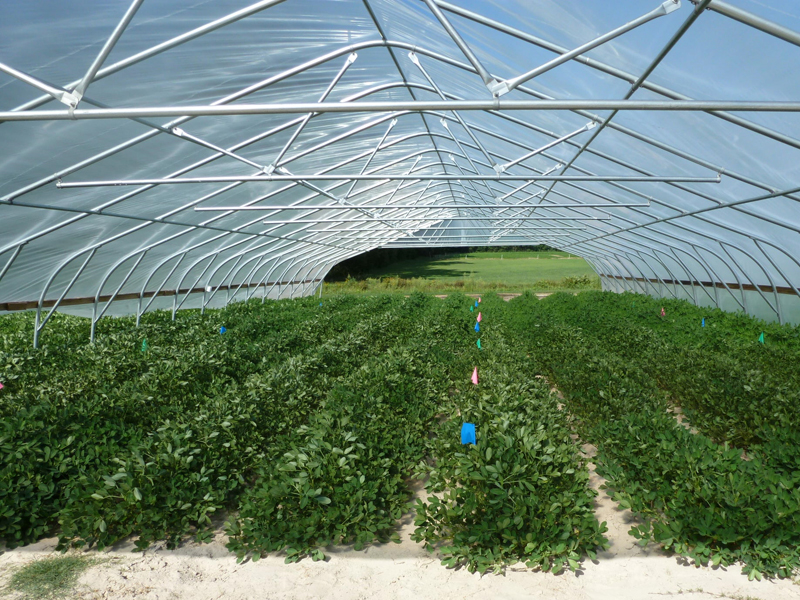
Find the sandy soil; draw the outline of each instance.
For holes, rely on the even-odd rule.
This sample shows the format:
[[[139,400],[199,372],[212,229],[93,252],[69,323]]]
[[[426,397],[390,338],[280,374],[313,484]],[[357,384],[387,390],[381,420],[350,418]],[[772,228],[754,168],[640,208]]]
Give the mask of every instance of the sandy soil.
[[[336,600],[363,599],[444,599],[481,598],[486,600],[536,598],[580,600],[599,599],[619,600],[674,597],[686,600],[728,599],[733,600],[800,600],[800,582],[784,581],[748,582],[737,567],[711,569],[688,566],[652,547],[642,549],[627,532],[635,518],[628,510],[621,510],[599,487],[603,480],[592,471],[591,485],[600,491],[595,505],[599,519],[608,523],[609,550],[598,555],[598,562],[586,560],[577,574],[567,573],[558,576],[532,571],[520,564],[508,569],[504,575],[480,575],[443,568],[435,557],[410,540],[414,520],[408,514],[401,526],[402,543],[374,546],[358,552],[348,548],[328,549],[328,561],[315,563],[309,560],[286,566],[281,556],[270,556],[255,562],[238,563],[225,547],[225,534],[219,533],[213,543],[203,545],[191,544],[172,551],[156,547],[143,554],[131,553],[131,544],[93,555],[104,560],[83,574],[75,598],[127,600],[296,599],[332,598]],[[17,566],[52,554],[55,539],[0,554],[0,588]],[[586,445],[584,450],[590,457],[593,449]]]

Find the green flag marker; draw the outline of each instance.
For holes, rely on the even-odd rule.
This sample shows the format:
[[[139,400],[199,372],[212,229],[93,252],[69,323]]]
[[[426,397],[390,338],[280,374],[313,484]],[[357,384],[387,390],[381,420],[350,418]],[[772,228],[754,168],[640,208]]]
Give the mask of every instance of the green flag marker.
[[[759,343],[764,344],[765,342],[764,333],[762,332],[759,337],[758,340]]]
[[[478,349],[481,349],[481,342],[479,338],[477,341],[477,345]]]
[[[471,305],[470,307],[470,311],[473,312],[474,312],[474,306]]]
[[[148,349],[148,344],[146,339],[144,339],[142,343],[141,350],[142,352],[146,352]]]

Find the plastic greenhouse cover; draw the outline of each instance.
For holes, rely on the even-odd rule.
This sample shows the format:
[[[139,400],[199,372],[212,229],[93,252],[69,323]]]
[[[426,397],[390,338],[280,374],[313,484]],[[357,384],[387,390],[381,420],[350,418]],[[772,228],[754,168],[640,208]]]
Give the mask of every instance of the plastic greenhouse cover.
[[[113,297],[147,299],[162,290],[257,289],[286,278],[311,283],[300,293],[309,293],[335,262],[382,245],[451,245],[455,235],[470,246],[523,238],[531,244],[546,243],[587,258],[600,274],[636,289],[635,281],[696,283],[765,295],[777,318],[785,319],[777,295],[800,293],[800,116],[795,105],[778,110],[646,110],[536,107],[535,100],[795,102],[800,96],[800,10],[794,0],[710,2],[667,0],[665,13],[543,71],[496,99],[479,73],[502,83],[659,8],[659,1],[623,0],[615,2],[388,0],[224,0],[190,3],[165,0],[133,1],[133,13],[74,110],[41,90],[74,90],[123,18],[126,7],[115,2],[87,0],[65,3],[45,1],[0,4],[0,177],[0,310],[37,307],[45,313],[58,300],[103,303]],[[241,112],[242,105],[312,104],[353,103],[351,112]],[[142,116],[142,107],[202,107],[230,105],[235,115]],[[462,110],[431,102],[497,101],[487,109]],[[129,109],[117,118],[89,118],[86,109]],[[65,187],[71,184],[145,179],[159,183]],[[286,209],[205,211],[195,209],[262,205]],[[745,11],[747,24],[724,14],[729,6]],[[763,31],[765,20],[782,29],[785,40]],[[358,102],[383,102],[382,111],[362,111]],[[175,185],[166,179],[228,178]],[[385,175],[387,179],[350,181],[347,175]],[[461,39],[454,39],[432,9],[439,11]],[[591,180],[542,180],[542,176],[587,177]],[[503,107],[507,101],[528,101],[524,109]],[[302,176],[330,175],[330,179],[309,181]],[[659,181],[613,180],[646,176]],[[45,110],[35,121],[18,119]]]

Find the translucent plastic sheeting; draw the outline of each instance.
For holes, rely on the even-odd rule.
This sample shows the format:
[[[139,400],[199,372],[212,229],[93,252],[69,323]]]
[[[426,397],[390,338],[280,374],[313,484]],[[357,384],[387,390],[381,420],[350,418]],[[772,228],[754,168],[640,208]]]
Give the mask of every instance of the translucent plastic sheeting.
[[[658,9],[659,2],[598,2],[395,0],[233,0],[188,3],[144,0],[93,78],[70,119],[18,121],[10,112],[0,126],[0,310],[39,309],[39,330],[50,308],[63,302],[94,317],[166,307],[203,307],[248,297],[276,296],[278,284],[297,296],[314,292],[329,268],[343,259],[382,245],[437,245],[497,243],[505,238],[558,247],[587,258],[608,286],[688,298],[783,321],[797,321],[787,297],[797,298],[800,278],[800,115],[792,109],[708,111],[504,108],[504,101],[577,100],[791,102],[800,98],[798,82],[800,11],[792,0],[728,2],[746,13],[745,24],[720,13],[713,0],[700,11],[690,2],[665,1],[661,14],[555,64],[553,59]],[[68,111],[66,104],[46,95],[75,89],[121,19],[126,7],[116,2],[0,4],[0,111]],[[161,117],[140,116],[142,107],[242,106],[316,102],[354,104],[349,112],[301,112]],[[501,94],[489,111],[395,104],[489,100]],[[156,180],[151,184],[60,188],[59,183]],[[87,119],[82,109],[129,108],[122,118]],[[789,41],[762,31],[764,19],[787,29]],[[502,83],[534,69],[535,74],[502,95]],[[379,112],[359,111],[358,102],[386,102]],[[271,210],[200,211],[199,209],[268,206]],[[349,181],[352,174],[386,176],[380,180]],[[193,184],[170,184],[171,178],[201,178]],[[654,176],[658,181],[613,180]],[[552,176],[595,180],[545,180]],[[293,180],[269,180],[270,173]]]

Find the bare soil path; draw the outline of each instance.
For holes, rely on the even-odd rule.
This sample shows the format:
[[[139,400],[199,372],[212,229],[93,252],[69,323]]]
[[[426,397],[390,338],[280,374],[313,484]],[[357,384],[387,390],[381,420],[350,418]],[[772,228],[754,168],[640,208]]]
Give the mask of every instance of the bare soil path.
[[[628,511],[621,511],[602,490],[597,500],[598,516],[609,524],[610,549],[598,556],[598,562],[585,561],[579,574],[567,573],[558,576],[532,571],[520,565],[509,568],[504,576],[480,575],[445,569],[436,558],[409,539],[414,524],[410,515],[404,520],[401,531],[402,543],[374,546],[358,552],[346,547],[330,549],[327,562],[304,561],[286,566],[281,556],[270,556],[255,562],[238,563],[225,547],[221,532],[211,544],[188,544],[174,551],[156,547],[143,554],[132,554],[129,546],[98,554],[106,560],[83,574],[75,598],[98,600],[194,600],[305,599],[328,598],[336,600],[377,599],[518,599],[611,600],[656,599],[673,596],[682,600],[708,600],[719,597],[734,600],[799,600],[800,586],[790,581],[750,582],[736,568],[718,569],[689,567],[655,549],[639,547],[627,533],[633,518]],[[52,555],[56,540],[49,539],[25,548],[9,551],[0,556],[0,587],[14,570],[26,562]],[[593,485],[599,486],[602,480],[594,474]]]

